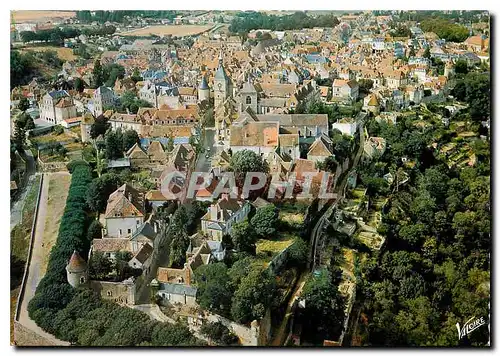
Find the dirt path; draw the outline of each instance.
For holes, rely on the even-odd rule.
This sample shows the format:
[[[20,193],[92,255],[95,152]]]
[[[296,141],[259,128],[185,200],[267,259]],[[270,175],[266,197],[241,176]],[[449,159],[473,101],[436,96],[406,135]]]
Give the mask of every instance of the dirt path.
[[[46,219],[52,216],[52,212],[48,214],[49,200],[49,188],[50,182],[59,182],[62,175],[69,175],[69,173],[53,173],[45,175],[41,189],[41,193],[34,239],[33,244],[33,250],[25,286],[24,297],[21,305],[18,322],[24,327],[34,332],[53,345],[68,346],[69,343],[59,340],[52,335],[47,333],[37,326],[35,322],[29,318],[27,307],[29,302],[32,298],[38,285],[44,274],[43,264],[49,249],[45,248],[45,233]],[[57,198],[62,201],[64,206],[67,193],[67,189],[65,195]],[[22,344],[18,343],[21,346],[39,346],[39,344]],[[16,334],[16,341],[18,339]]]
[[[289,328],[287,328],[289,319],[292,314],[292,308],[296,298],[299,297],[305,284],[305,280],[308,273],[302,273],[297,282],[293,293],[289,300],[289,302],[282,322],[273,340],[269,346],[282,346],[288,334]]]

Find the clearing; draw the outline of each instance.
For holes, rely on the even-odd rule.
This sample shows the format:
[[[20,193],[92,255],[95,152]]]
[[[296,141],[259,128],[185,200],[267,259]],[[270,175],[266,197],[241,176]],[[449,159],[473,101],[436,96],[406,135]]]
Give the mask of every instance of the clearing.
[[[120,33],[120,35],[127,36],[142,36],[157,35],[159,36],[170,35],[179,37],[195,35],[202,33],[211,29],[214,25],[158,25],[156,26],[150,26],[125,32]]]
[[[11,11],[13,19],[16,23],[37,22],[37,23],[42,22],[46,22],[51,20],[60,19],[65,19],[77,16],[75,11],[54,11],[20,10],[18,11]]]

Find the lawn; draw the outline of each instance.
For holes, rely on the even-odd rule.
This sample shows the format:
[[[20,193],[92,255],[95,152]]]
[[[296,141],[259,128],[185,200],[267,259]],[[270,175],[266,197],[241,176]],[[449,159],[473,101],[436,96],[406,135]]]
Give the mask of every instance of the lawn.
[[[271,260],[281,252],[290,246],[294,242],[297,237],[293,235],[285,233],[274,239],[259,239],[256,243],[256,255],[255,264],[262,264],[265,268]]]
[[[120,33],[120,35],[127,36],[142,36],[157,35],[159,36],[170,35],[179,37],[195,35],[199,34],[211,29],[214,25],[158,25],[156,26],[150,26],[125,32]]]
[[[71,48],[52,46],[37,46],[29,47],[31,46],[27,46],[20,50],[23,51],[29,51],[27,50],[38,52],[43,52],[51,50],[56,52],[58,57],[63,61],[73,61],[77,59],[78,57],[73,54],[73,50]]]
[[[53,132],[50,132],[50,133],[38,136],[35,136],[31,138],[30,139],[31,142],[41,144],[45,144],[51,142],[63,142],[72,141],[76,138],[65,132],[62,133],[58,135]]]
[[[44,274],[45,272],[49,257],[51,248],[55,244],[57,237],[60,223],[66,204],[66,200],[68,193],[71,180],[71,175],[64,173],[52,173],[49,178],[48,198],[47,202],[46,217],[44,231],[44,253],[43,251],[44,260],[42,264],[41,273]]]

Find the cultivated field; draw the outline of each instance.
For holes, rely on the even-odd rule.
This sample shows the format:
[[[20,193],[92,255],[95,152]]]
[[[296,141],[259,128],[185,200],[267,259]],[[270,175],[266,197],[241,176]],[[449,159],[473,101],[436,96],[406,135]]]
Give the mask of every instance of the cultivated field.
[[[160,36],[169,35],[180,37],[200,34],[212,28],[212,25],[158,25],[156,26],[150,26],[139,29],[129,31],[120,33],[120,35],[127,36],[147,36],[151,34]]]
[[[71,18],[76,16],[76,12],[72,11],[47,11],[25,10],[18,11],[12,11],[13,16],[15,23],[40,22],[44,22],[62,18],[63,19]]]
[[[51,46],[35,46],[33,47],[25,47],[20,51],[27,51],[29,50],[39,52],[49,51],[47,50],[55,51],[60,59],[64,61],[72,61],[76,59],[77,57],[73,54],[73,50],[70,48]]]

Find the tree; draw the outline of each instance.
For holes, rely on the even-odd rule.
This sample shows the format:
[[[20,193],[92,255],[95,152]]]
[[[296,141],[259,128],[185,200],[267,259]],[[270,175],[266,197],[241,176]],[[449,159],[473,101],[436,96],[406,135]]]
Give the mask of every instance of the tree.
[[[101,212],[105,210],[107,201],[111,193],[112,193],[123,183],[120,177],[114,173],[106,173],[99,177],[93,180],[88,189],[86,197],[86,201],[91,210],[95,212]]]
[[[20,111],[25,112],[30,106],[29,102],[26,97],[23,96],[20,100],[17,107]]]
[[[75,80],[73,85],[75,90],[76,90],[81,93],[83,92],[85,88],[85,84],[83,80],[82,79],[77,77]]]
[[[323,340],[336,340],[342,332],[345,316],[345,298],[341,295],[337,285],[331,283],[332,279],[329,272],[323,269],[320,274],[309,279],[304,286],[302,295],[305,302],[304,318],[301,318],[303,322],[303,328],[306,336],[316,343],[323,342]]]
[[[230,312],[230,308],[234,290],[232,288],[227,275],[228,269],[223,262],[213,263],[214,264],[203,265],[197,268],[195,272],[195,277],[198,287],[196,298],[198,304],[203,308],[214,312],[220,314],[228,316]]]
[[[231,238],[233,245],[237,251],[242,252],[247,252],[253,255],[256,253],[256,248],[255,244],[256,240],[256,234],[254,230],[247,220],[245,220],[234,224],[231,230]]]
[[[107,159],[115,159],[123,157],[123,135],[120,129],[114,131],[110,129],[105,133],[105,155]]]
[[[468,65],[466,60],[459,59],[455,64],[454,69],[456,74],[467,74],[468,72]]]
[[[430,48],[428,45],[425,49],[423,56],[425,58],[430,59],[431,57]]]
[[[91,125],[90,136],[93,139],[95,139],[101,135],[105,135],[108,130],[111,126],[108,122],[108,120],[102,115],[101,115],[96,118],[95,119],[93,124]]]
[[[372,88],[374,83],[373,84],[373,80],[369,79],[360,79],[358,83],[359,83],[359,91],[364,94],[368,94]]]
[[[118,64],[114,63],[104,66],[103,69],[103,82],[104,80],[106,86],[111,87],[114,85],[117,79],[123,79],[125,75],[125,68],[122,66]]]
[[[91,257],[89,265],[89,272],[90,278],[98,280],[105,280],[108,275],[113,271],[113,265],[112,261],[101,252],[94,252]]]
[[[218,344],[226,346],[238,344],[238,340],[237,336],[232,333],[229,329],[220,322],[209,322],[202,325],[200,329],[200,332],[207,337]]]
[[[103,69],[101,65],[100,58],[96,59],[94,63],[94,67],[92,72],[93,84],[94,88],[96,89],[103,85],[105,79]]]
[[[235,321],[246,324],[254,320],[263,318],[266,312],[274,303],[276,296],[276,285],[275,278],[269,270],[262,270],[259,268],[253,268],[241,281],[232,301],[231,314]]]
[[[91,240],[97,238],[101,238],[102,236],[102,226],[98,220],[93,220],[90,225],[88,229],[87,236],[88,239]]]
[[[287,267],[303,267],[307,263],[309,252],[309,248],[307,243],[301,238],[297,238],[293,244],[292,244],[288,250]]]
[[[136,83],[143,80],[142,76],[141,76],[139,71],[138,68],[135,68],[131,77],[130,78]]]
[[[230,161],[230,169],[235,173],[235,177],[240,186],[242,185],[245,177],[246,173],[251,172],[261,172],[268,173],[268,168],[267,163],[263,160],[261,156],[254,152],[250,150],[245,149],[237,152],[232,155]]]
[[[268,238],[275,234],[279,219],[278,210],[272,203],[263,207],[257,209],[255,214],[251,220],[251,225],[255,231],[256,234],[261,237]]]
[[[123,149],[124,151],[128,151],[134,144],[139,143],[139,137],[136,131],[129,129],[131,130],[126,130],[123,134]]]

